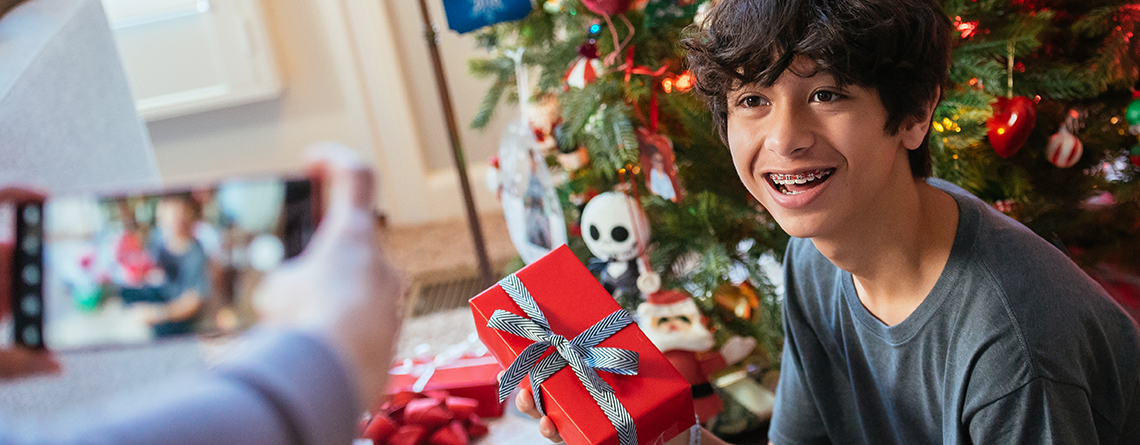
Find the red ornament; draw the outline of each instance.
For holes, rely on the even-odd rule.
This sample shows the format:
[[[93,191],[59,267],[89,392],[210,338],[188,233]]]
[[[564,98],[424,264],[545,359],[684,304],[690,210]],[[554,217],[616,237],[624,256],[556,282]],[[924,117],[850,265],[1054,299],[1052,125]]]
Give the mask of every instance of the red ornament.
[[[620,14],[628,10],[631,2],[631,0],[582,0],[582,2],[588,9],[596,14],[602,15],[603,14],[613,15]]]
[[[1051,163],[1061,168],[1067,168],[1072,166],[1079,160],[1083,153],[1083,144],[1078,138],[1070,133],[1066,129],[1062,128],[1062,130],[1052,136],[1048,142],[1046,152],[1047,157]]]
[[[987,134],[991,144],[997,154],[1004,158],[1010,158],[1025,144],[1035,125],[1036,117],[1035,105],[1031,99],[1023,96],[1011,98],[999,97],[993,106],[994,111],[993,115],[987,122],[988,130]]]

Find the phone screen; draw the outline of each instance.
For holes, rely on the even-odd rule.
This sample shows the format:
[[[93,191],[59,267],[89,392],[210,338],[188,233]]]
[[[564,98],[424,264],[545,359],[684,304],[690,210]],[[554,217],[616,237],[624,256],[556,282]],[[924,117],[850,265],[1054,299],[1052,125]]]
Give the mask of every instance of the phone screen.
[[[283,261],[300,253],[312,234],[318,219],[317,193],[309,180],[231,180],[218,186],[110,196],[82,196],[50,197],[44,207],[43,289],[44,341],[51,350],[143,343],[187,335],[212,335],[241,331],[256,321],[252,297],[261,277]]]

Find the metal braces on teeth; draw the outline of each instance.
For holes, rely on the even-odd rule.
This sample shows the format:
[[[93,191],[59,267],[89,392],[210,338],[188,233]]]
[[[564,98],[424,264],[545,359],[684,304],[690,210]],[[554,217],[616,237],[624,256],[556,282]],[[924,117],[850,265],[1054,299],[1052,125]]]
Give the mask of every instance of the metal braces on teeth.
[[[804,184],[808,182],[828,176],[831,173],[820,170],[816,170],[816,171],[805,174],[770,174],[772,181],[778,185],[799,184]]]

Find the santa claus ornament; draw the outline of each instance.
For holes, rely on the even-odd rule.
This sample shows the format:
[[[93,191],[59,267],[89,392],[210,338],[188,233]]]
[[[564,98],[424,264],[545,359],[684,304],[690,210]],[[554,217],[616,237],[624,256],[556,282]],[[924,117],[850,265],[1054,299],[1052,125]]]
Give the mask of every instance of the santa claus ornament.
[[[683,292],[675,290],[664,290],[650,294],[647,301],[638,306],[639,326],[648,337],[691,385],[696,413],[701,423],[706,424],[722,410],[722,403],[709,381],[709,376],[729,365],[739,362],[755,348],[755,339],[748,337],[732,337],[718,350],[714,348],[715,342],[712,334],[705,324],[693,298]]]
[[[611,191],[597,195],[587,203],[582,212],[581,223],[583,238],[587,247],[595,257],[591,262],[591,269],[600,273],[600,282],[624,307],[632,308],[640,299],[640,292],[636,283],[639,277],[647,268],[638,258],[643,247],[644,238],[639,242],[638,237],[647,237],[649,233],[649,226],[647,218],[637,201],[624,193]]]

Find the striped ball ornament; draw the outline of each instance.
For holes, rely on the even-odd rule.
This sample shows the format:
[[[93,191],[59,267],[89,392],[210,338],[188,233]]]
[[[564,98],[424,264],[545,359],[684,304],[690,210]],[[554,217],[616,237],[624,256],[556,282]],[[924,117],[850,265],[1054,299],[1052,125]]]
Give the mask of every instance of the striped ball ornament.
[[[1060,168],[1067,168],[1072,166],[1079,160],[1083,153],[1083,144],[1078,138],[1066,130],[1064,128],[1050,138],[1047,145],[1046,154],[1050,162]]]

